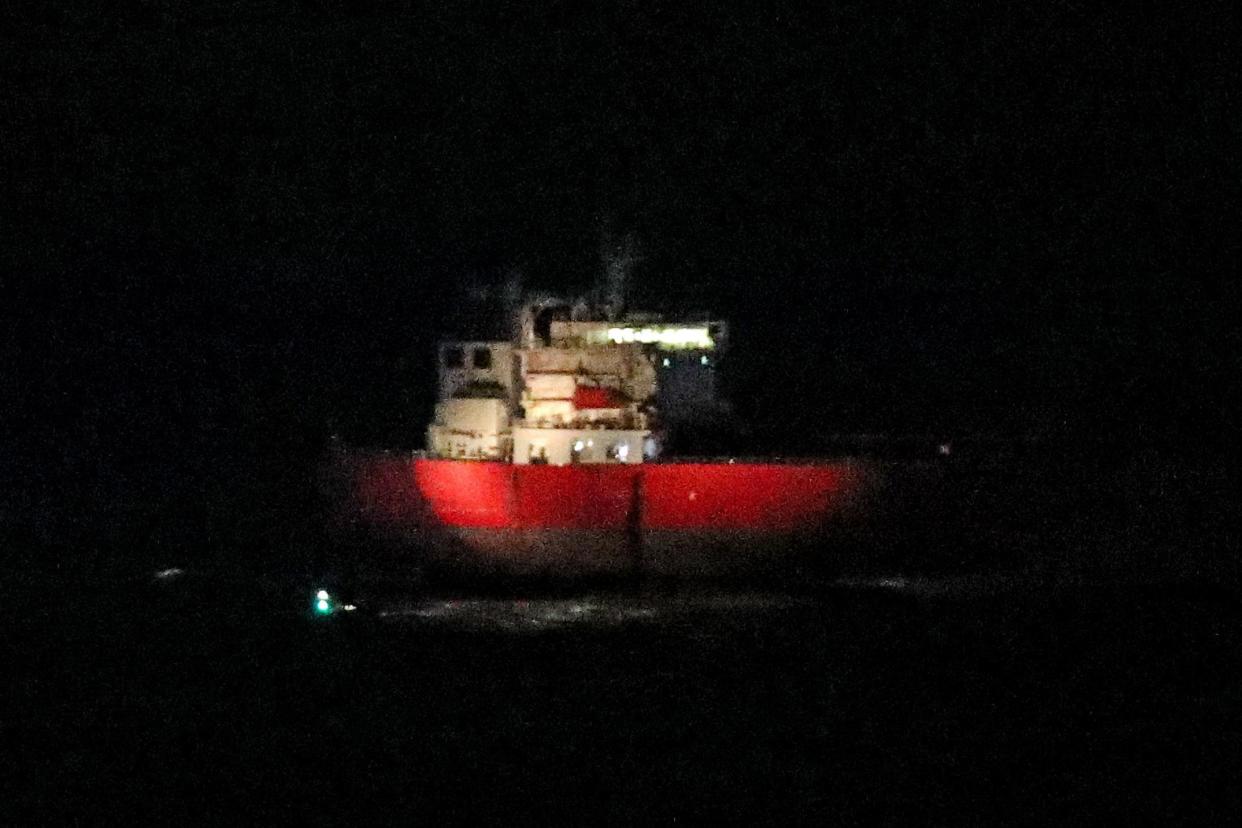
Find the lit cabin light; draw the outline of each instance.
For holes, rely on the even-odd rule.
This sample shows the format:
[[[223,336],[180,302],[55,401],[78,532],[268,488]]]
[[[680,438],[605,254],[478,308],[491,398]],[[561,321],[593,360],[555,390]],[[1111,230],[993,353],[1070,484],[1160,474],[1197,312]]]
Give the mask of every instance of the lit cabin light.
[[[709,357],[703,354],[700,358],[700,364],[705,366],[709,364]]]
[[[584,449],[585,445],[582,440],[578,440],[574,442],[573,447],[574,451],[580,452]]]
[[[672,361],[668,358],[666,357],[662,359],[663,368],[664,367],[670,367]]]
[[[644,327],[610,327],[607,333],[609,341],[618,344],[633,343],[654,344],[671,349],[710,349],[715,346],[707,326],[677,327],[648,326]]]

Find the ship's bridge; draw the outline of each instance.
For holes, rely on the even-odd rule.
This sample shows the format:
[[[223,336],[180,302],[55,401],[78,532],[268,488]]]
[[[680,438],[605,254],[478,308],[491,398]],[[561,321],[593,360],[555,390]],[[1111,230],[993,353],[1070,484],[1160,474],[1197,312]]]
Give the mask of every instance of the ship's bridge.
[[[663,423],[692,422],[716,405],[715,363],[727,339],[727,325],[717,320],[666,321],[651,314],[631,314],[619,319],[592,318],[586,306],[546,301],[525,308],[515,341],[455,341],[439,345],[439,398],[435,420],[428,430],[428,448],[434,456],[467,459],[508,460],[517,464],[638,463],[655,455],[651,416],[657,410]]]

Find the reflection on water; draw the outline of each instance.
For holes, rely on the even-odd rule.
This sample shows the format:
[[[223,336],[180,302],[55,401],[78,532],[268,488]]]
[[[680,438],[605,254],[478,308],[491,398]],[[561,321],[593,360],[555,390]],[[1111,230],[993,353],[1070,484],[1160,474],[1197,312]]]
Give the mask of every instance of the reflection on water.
[[[809,600],[776,594],[737,593],[664,596],[635,596],[602,594],[564,598],[497,599],[493,598],[427,599],[395,602],[376,612],[376,617],[408,623],[433,626],[513,632],[534,632],[557,629],[618,627],[626,624],[669,623],[704,615],[772,612],[808,606]]]
[[[404,589],[388,583],[369,582],[379,592],[357,591],[348,584],[328,590],[317,584],[310,588],[276,580],[220,578],[186,569],[171,567],[148,572],[158,593],[178,596],[178,602],[193,605],[193,596],[200,590],[213,597],[229,596],[228,605],[278,613],[309,608],[314,617],[325,618],[347,613],[413,629],[522,633],[561,630],[601,630],[613,628],[727,622],[771,619],[816,608],[853,604],[855,599],[889,597],[918,604],[950,605],[997,597],[1048,594],[1091,585],[1081,578],[1071,582],[1030,573],[995,573],[948,576],[932,576],[896,573],[845,576],[821,583],[788,588],[686,584],[676,587],[605,590],[557,595],[533,594],[499,597],[494,594],[427,592],[414,584]]]
[[[492,597],[470,596],[405,597],[381,602],[367,602],[370,615],[387,621],[443,629],[520,632],[621,627],[625,625],[666,624],[712,618],[745,619],[803,610],[831,601],[867,594],[931,600],[958,600],[997,595],[1033,585],[1023,579],[994,576],[970,576],[943,578],[892,575],[840,578],[825,584],[813,594],[775,591],[713,591],[707,588],[668,592],[602,592],[563,597]]]
[[[896,575],[839,578],[831,583],[831,587],[840,590],[880,591],[925,598],[969,598],[1001,593],[1024,588],[1034,588],[1051,585],[1036,577],[1017,574],[1004,575],[988,573],[948,577],[911,577]]]

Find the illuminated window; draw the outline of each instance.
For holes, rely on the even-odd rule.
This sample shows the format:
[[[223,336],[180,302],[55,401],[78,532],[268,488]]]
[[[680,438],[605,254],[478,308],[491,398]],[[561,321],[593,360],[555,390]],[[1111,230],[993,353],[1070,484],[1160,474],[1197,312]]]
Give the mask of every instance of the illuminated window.
[[[492,355],[490,350],[486,348],[475,348],[473,352],[473,366],[477,369],[490,369],[492,365]]]
[[[712,349],[714,344],[707,327],[692,327],[651,326],[642,328],[626,327],[617,327],[609,328],[607,333],[610,341],[616,343],[635,343],[654,344],[665,349]]]
[[[464,355],[463,350],[459,347],[454,346],[446,348],[443,352],[443,363],[446,368],[461,368],[464,364]]]

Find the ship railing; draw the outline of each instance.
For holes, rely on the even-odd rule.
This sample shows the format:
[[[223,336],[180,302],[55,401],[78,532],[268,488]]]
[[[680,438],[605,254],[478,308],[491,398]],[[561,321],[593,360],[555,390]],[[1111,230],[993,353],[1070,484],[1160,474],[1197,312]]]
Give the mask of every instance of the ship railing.
[[[648,465],[802,465],[831,465],[854,459],[849,453],[836,456],[786,456],[782,455],[724,456],[677,456],[663,455],[643,462]]]
[[[561,419],[541,418],[536,420],[522,419],[515,421],[514,426],[520,428],[526,428],[550,430],[585,430],[596,431],[619,430],[646,430],[649,426],[646,417],[642,415],[631,415],[618,418],[596,419]]]

